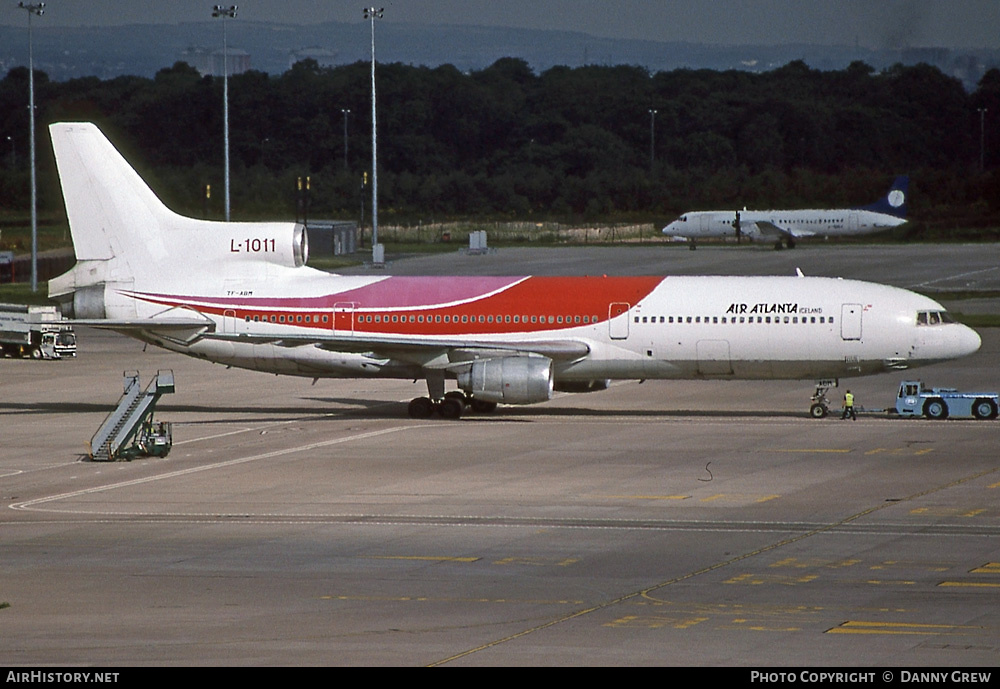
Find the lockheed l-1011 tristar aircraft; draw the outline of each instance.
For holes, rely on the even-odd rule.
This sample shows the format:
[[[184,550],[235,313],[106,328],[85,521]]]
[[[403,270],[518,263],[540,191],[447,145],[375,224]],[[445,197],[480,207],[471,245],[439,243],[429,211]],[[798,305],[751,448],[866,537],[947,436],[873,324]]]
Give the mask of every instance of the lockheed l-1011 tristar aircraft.
[[[906,194],[909,177],[899,176],[884,198],[873,204],[859,208],[832,209],[712,211],[688,212],[666,226],[662,233],[677,239],[689,241],[692,250],[700,239],[746,238],[750,240],[774,240],[775,248],[782,249],[782,241],[789,248],[793,248],[797,238],[851,236],[883,231],[906,223]]]
[[[458,418],[467,406],[484,413],[498,405],[546,402],[555,390],[583,392],[607,387],[610,379],[833,379],[914,367],[967,355],[980,348],[979,335],[951,319],[937,302],[902,289],[858,281],[815,277],[423,277],[333,275],[307,267],[307,239],[302,224],[215,222],[182,217],[166,208],[94,124],[87,123],[51,124],[51,134],[77,260],[74,269],[50,282],[49,294],[75,322],[114,329],[166,349],[228,365],[267,372],[316,378],[335,377],[426,379],[429,395],[410,402],[410,415]],[[458,389],[445,394],[446,380],[456,380]],[[812,408],[815,416],[826,414],[822,401]]]

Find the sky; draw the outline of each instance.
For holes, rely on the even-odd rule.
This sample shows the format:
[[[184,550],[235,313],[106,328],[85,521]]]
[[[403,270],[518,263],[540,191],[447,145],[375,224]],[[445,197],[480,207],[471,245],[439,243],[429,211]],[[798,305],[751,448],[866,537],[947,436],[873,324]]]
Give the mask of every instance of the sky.
[[[1000,0],[753,0],[382,0],[386,23],[458,24],[576,31],[602,37],[723,44],[763,44],[800,43],[858,45],[868,48],[928,47],[1000,48]],[[44,17],[34,19],[33,25],[80,26],[144,23],[175,23],[210,20],[213,3],[199,0],[47,0]],[[239,3],[238,20],[286,23],[361,22],[364,4],[336,0],[247,0]],[[15,0],[0,0],[0,24],[15,25],[28,21]]]

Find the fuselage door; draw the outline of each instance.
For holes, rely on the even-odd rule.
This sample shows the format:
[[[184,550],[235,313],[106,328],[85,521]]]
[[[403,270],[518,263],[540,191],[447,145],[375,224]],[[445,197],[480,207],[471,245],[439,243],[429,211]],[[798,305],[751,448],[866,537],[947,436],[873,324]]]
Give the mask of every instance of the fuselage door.
[[[731,363],[729,342],[725,340],[699,340],[696,344],[698,374],[706,376],[728,376],[734,374]]]
[[[861,304],[843,304],[841,316],[841,334],[843,340],[860,340],[862,337],[862,319],[863,309]]]
[[[848,214],[848,232],[853,233],[858,232],[859,228],[859,216],[858,212],[854,211],[850,211]]]
[[[353,334],[354,330],[354,319],[355,309],[357,305],[355,302],[342,302],[334,304],[333,323],[333,329],[335,333],[340,333]]]
[[[628,338],[629,334],[629,315],[630,303],[611,303],[609,306],[609,334],[611,339],[619,340]]]
[[[237,332],[236,317],[236,312],[232,309],[226,309],[223,314],[222,323],[222,327],[223,333],[227,333],[231,334]]]

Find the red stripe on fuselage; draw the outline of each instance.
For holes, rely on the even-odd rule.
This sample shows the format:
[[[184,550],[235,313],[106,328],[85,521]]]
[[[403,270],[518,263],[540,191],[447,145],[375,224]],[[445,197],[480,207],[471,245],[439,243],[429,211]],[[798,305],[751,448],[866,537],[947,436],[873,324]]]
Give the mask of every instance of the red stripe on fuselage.
[[[633,306],[653,291],[663,278],[657,277],[530,277],[499,292],[453,305],[410,306],[402,308],[386,308],[364,302],[356,289],[351,295],[354,299],[342,302],[338,294],[331,294],[322,301],[338,305],[333,309],[303,308],[300,298],[274,298],[274,305],[267,307],[222,303],[206,298],[132,293],[134,297],[153,303],[190,308],[206,314],[233,315],[242,321],[247,318],[299,327],[378,334],[433,335],[467,335],[558,330],[608,320],[610,304],[626,304]],[[323,322],[322,315],[330,316],[334,318]],[[445,282],[451,278],[436,278]]]

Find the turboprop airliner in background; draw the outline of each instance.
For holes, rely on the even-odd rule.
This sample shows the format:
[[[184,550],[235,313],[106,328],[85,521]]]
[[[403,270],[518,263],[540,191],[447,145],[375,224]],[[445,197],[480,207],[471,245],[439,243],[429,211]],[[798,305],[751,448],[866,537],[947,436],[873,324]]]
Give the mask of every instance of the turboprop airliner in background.
[[[179,216],[165,207],[95,125],[86,123],[51,124],[51,135],[77,260],[74,269],[50,282],[49,294],[75,322],[117,330],[150,344],[218,363],[271,373],[314,377],[426,379],[428,394],[409,403],[409,415],[459,417],[467,406],[484,413],[497,405],[545,402],[555,390],[582,392],[606,388],[610,379],[832,379],[910,368],[966,355],[978,350],[981,338],[971,329],[955,322],[936,301],[902,289],[853,280],[811,277],[421,277],[332,275],[306,266],[308,249],[305,229],[297,223],[212,222]],[[446,394],[446,380],[458,385]]]
[[[775,248],[782,248],[782,241],[789,248],[794,248],[796,239],[810,237],[832,237],[857,235],[877,232],[896,227],[906,222],[906,196],[908,176],[899,176],[894,182],[887,194],[877,202],[861,208],[837,209],[711,211],[688,212],[662,229],[665,235],[691,242],[691,248],[695,248],[697,240],[730,238],[775,241]]]

